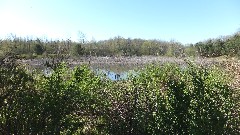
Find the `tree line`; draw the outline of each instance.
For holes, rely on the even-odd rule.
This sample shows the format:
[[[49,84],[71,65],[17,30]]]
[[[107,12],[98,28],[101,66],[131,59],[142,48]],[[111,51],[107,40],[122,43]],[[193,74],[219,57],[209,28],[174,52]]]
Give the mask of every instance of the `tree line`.
[[[141,56],[145,55],[166,56],[177,56],[175,57],[181,56],[184,52],[184,46],[180,43],[175,41],[171,41],[167,42],[168,41],[153,40],[135,39],[125,38],[118,36],[108,40],[94,41],[84,42],[84,40],[79,42],[71,41],[70,39],[64,40],[55,40],[41,39],[39,38],[33,39],[18,37],[10,38],[6,39],[2,39],[0,43],[1,44],[0,49],[0,55],[4,54],[4,52],[8,52],[10,49],[14,53],[22,56],[29,57],[44,56],[61,54],[65,54],[71,56]]]
[[[195,44],[196,49],[197,47],[198,52],[201,56],[208,57],[216,57],[225,55],[228,56],[240,56],[240,32],[236,33],[234,35],[222,37],[214,39],[209,39],[203,42],[199,42]]]
[[[229,56],[240,56],[240,34],[239,32],[230,36],[222,37],[214,39],[209,39],[205,41],[198,42],[194,44],[183,45],[182,43],[174,41],[148,40],[137,38],[133,39],[129,38],[125,38],[118,36],[107,40],[95,41],[94,40],[86,42],[83,38],[81,41],[76,42],[69,39],[63,40],[52,40],[37,38],[36,39],[17,37],[15,36],[11,38],[5,39],[0,40],[0,56],[7,52],[11,51],[11,52],[19,55],[25,58],[43,57],[48,56],[62,54],[74,57],[85,56],[142,56],[146,55],[161,56],[178,57],[193,56],[212,57],[216,57],[224,55]]]

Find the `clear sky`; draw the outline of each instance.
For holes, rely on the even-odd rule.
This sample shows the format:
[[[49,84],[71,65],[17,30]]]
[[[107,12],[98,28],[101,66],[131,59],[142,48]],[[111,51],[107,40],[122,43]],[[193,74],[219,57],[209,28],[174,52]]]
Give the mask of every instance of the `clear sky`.
[[[56,39],[63,39],[70,38],[75,41],[79,36],[78,32],[80,31],[86,34],[86,36],[90,41],[93,37],[96,40],[103,40],[119,36],[126,38],[158,39],[168,41],[172,39],[184,43],[194,43],[211,38],[216,38],[222,35],[230,35],[240,30],[240,0],[0,0],[0,38],[6,38],[11,33],[21,36],[46,37]]]

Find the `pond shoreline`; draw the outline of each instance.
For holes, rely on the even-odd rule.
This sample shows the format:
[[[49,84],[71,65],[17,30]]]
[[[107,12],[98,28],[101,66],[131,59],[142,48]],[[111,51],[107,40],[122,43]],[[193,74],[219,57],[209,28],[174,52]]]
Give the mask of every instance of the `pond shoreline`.
[[[185,63],[185,60],[189,60],[194,62],[195,63],[202,65],[222,62],[224,61],[223,59],[213,58],[187,58],[189,57],[183,58],[170,57],[156,56],[134,56],[130,57],[84,57],[74,58],[64,59],[63,61],[71,65],[78,65],[89,64],[93,65],[98,64],[108,64],[113,65],[117,64],[132,65],[139,65],[156,64],[161,63],[159,64],[168,63],[172,63],[181,64]],[[18,62],[35,66],[42,65],[48,61],[51,62],[52,59],[50,58],[43,58],[39,59],[24,59],[18,60]],[[55,60],[57,60],[56,57]]]
[[[186,57],[178,58],[174,57],[154,56],[142,56],[122,57],[124,56],[118,57],[97,57],[93,56],[95,57],[84,57],[74,58],[64,59],[63,62],[65,62],[68,66],[73,67],[79,66],[82,65],[89,65],[93,70],[96,69],[104,70],[113,72],[117,74],[121,74],[121,73],[130,71],[131,70],[137,70],[145,68],[145,66],[151,64],[158,65],[162,65],[168,63],[173,63],[182,66],[187,65],[186,60],[197,64],[206,67],[210,67],[214,65],[222,68],[228,72],[229,73],[233,73],[233,75],[235,79],[236,84],[233,85],[239,86],[240,84],[239,77],[240,79],[240,61],[236,58],[219,57],[213,58],[191,57]],[[20,59],[17,61],[21,64],[26,65],[31,69],[33,68],[38,69],[43,69],[47,67],[45,65],[47,61],[51,63],[53,59],[49,58],[39,58],[37,59]],[[57,60],[56,58],[53,60]]]

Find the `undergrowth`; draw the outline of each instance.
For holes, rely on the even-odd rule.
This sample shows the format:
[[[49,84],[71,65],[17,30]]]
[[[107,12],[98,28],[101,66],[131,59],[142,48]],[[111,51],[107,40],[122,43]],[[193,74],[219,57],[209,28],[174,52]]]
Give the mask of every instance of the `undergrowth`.
[[[113,135],[133,134],[138,135],[143,134],[147,135],[168,134],[240,134],[239,125],[239,96],[236,97],[236,87],[231,87],[231,78],[223,71],[215,67],[206,68],[187,62],[185,68],[172,64],[157,66],[149,66],[139,72],[138,76],[135,76],[127,80],[117,81],[111,81],[97,76],[86,66],[81,66],[71,70],[64,64],[58,64],[49,76],[33,72],[28,72],[23,66],[15,64],[1,64],[0,73],[0,130],[1,134],[115,134]]]

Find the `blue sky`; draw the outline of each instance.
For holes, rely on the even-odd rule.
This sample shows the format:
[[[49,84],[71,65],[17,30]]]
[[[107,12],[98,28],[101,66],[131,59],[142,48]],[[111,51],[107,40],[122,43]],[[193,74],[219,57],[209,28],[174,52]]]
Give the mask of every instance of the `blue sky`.
[[[6,38],[11,33],[24,37],[28,36],[33,37],[45,37],[55,39],[63,39],[70,38],[73,40],[77,40],[79,36],[79,31],[85,33],[88,39],[103,40],[119,36],[126,38],[135,38],[168,40],[175,40],[184,43],[194,43],[211,38],[216,38],[222,35],[230,35],[236,33],[240,27],[240,0],[0,0],[0,38]]]

